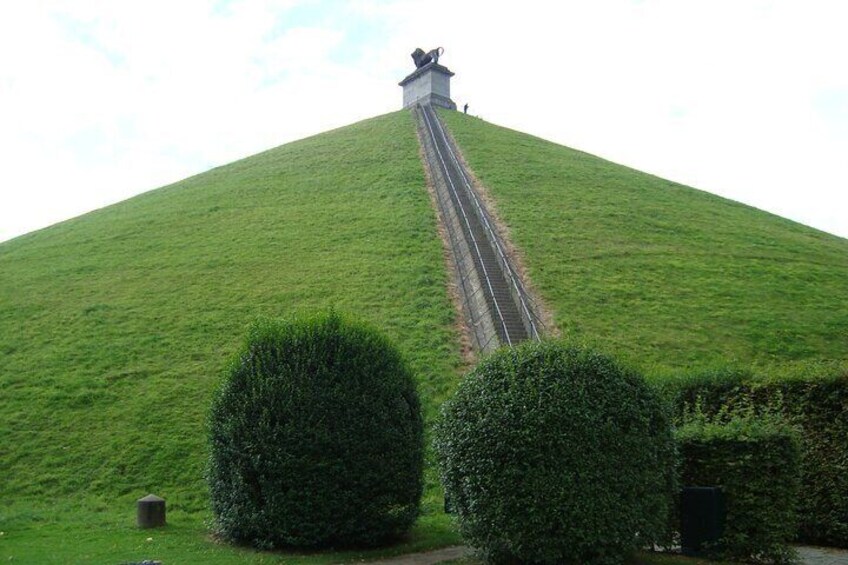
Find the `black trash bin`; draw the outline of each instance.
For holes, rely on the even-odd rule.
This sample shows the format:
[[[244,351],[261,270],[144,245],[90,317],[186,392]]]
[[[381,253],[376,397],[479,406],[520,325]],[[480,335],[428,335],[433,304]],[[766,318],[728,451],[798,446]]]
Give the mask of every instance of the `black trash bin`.
[[[681,495],[680,511],[681,515],[681,544],[684,555],[697,556],[701,554],[706,544],[716,544],[723,534],[726,511],[723,492],[719,487],[683,487]]]

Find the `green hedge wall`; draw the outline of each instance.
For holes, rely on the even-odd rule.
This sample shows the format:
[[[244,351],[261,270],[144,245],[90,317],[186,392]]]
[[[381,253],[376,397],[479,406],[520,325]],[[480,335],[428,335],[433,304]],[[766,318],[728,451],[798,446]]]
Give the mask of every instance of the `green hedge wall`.
[[[800,440],[795,429],[775,418],[737,418],[727,422],[693,421],[683,425],[676,432],[681,461],[681,485],[686,486],[720,486],[724,492],[727,515],[723,536],[716,547],[706,548],[705,553],[713,558],[752,562],[792,563],[796,556],[789,543],[795,536],[797,527],[796,504],[800,487]]]
[[[672,402],[679,422],[685,412],[698,402],[705,413],[710,414],[751,406],[757,411],[778,410],[802,431],[802,487],[798,500],[799,522],[799,540],[806,543],[848,548],[848,368],[844,365],[833,366],[811,365],[764,377],[743,371],[719,371],[695,376],[661,379],[658,385]]]

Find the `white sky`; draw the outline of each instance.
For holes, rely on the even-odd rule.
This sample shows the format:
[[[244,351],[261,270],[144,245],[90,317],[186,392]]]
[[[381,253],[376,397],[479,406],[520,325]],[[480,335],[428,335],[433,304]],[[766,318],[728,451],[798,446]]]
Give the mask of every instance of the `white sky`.
[[[846,238],[848,230],[848,1],[596,0],[547,2],[367,1],[236,0],[232,1],[4,0],[0,4],[0,242],[285,142],[401,108],[402,92],[397,82],[414,69],[409,54],[414,48],[446,47],[441,62],[453,70],[452,99],[480,117],[779,214]]]

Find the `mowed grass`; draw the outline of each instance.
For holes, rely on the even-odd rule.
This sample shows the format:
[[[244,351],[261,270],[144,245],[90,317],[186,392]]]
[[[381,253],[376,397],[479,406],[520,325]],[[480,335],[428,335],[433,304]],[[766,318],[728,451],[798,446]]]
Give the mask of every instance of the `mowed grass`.
[[[433,462],[428,466],[424,513],[407,541],[377,552],[264,553],[217,544],[209,538],[206,490],[202,475],[206,457],[205,420],[211,394],[252,319],[332,306],[372,322],[391,335],[415,370],[428,422],[463,370],[435,220],[426,192],[411,115],[398,112],[289,144],[0,245],[0,496],[0,561],[31,563],[106,563],[160,559],[167,563],[330,563],[403,553],[460,542],[442,508]],[[564,333],[649,370],[671,372],[731,364],[781,365],[797,361],[848,358],[848,242],[775,216],[454,112],[444,116],[476,173],[490,189],[536,284]],[[150,491],[168,499],[169,527],[148,532],[135,529],[135,500]]]
[[[552,309],[557,324],[566,336],[594,345],[650,372],[674,372],[732,365],[772,366],[814,360],[848,358],[848,241],[741,204],[624,167],[578,151],[455,112],[441,112],[474,172],[495,198],[497,206],[528,266],[529,276]]]
[[[412,116],[400,111],[274,149],[0,245],[0,497],[0,562],[112,562],[159,558],[169,563],[228,562],[251,556],[255,562],[275,561],[279,557],[235,551],[207,540],[207,496],[203,473],[207,454],[205,420],[211,396],[251,321],[258,316],[279,316],[331,306],[369,321],[386,332],[399,347],[416,373],[428,421],[462,372],[437,223],[427,195]],[[457,539],[444,514],[433,468],[429,468],[423,518],[401,551],[452,542]],[[151,492],[167,498],[171,526],[149,533],[135,530],[135,500]],[[319,563],[336,557],[306,557]]]

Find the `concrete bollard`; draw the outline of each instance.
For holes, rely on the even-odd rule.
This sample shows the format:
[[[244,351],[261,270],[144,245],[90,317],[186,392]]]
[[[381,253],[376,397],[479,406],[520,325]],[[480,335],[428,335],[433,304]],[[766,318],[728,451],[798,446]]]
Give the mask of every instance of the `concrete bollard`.
[[[137,523],[139,528],[154,528],[166,525],[166,509],[165,500],[152,494],[150,494],[137,501]]]

